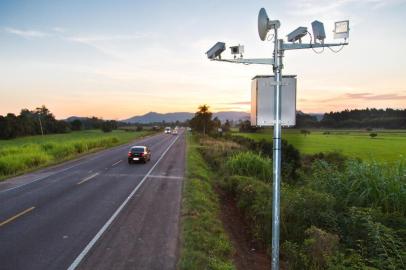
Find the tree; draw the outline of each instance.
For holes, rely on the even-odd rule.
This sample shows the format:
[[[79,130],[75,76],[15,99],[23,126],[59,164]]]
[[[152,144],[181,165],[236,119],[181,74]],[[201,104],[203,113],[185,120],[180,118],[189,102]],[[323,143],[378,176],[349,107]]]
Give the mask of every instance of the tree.
[[[200,105],[197,112],[196,112],[194,117],[190,120],[190,125],[192,129],[198,132],[200,132],[204,134],[209,133],[213,130],[215,124],[212,120],[212,114],[209,110],[209,105],[208,107],[205,103],[204,105]]]
[[[239,125],[239,131],[242,132],[255,132],[257,131],[257,127],[251,125],[251,122],[248,120],[244,120],[246,121],[241,121]]]
[[[82,126],[82,122],[78,119],[75,119],[75,120],[71,122],[71,129],[76,131],[81,130],[83,125]]]
[[[114,129],[113,128],[111,124],[110,121],[104,121],[101,126],[101,130],[104,132],[110,132]]]
[[[225,120],[227,121],[223,124],[222,128],[224,132],[229,132],[231,128],[231,125],[229,120]]]

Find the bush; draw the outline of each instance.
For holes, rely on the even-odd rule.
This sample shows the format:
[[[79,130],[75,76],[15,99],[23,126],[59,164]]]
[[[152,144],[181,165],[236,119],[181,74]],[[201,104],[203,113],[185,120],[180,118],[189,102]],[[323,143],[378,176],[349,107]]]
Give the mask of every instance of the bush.
[[[326,269],[329,258],[338,251],[338,245],[339,239],[337,235],[331,234],[320,229],[314,226],[312,226],[305,231],[306,238],[304,242],[304,249],[307,255],[310,260],[310,264],[312,269]]]
[[[378,136],[378,134],[376,133],[371,133],[368,135],[372,138],[374,138]]]
[[[348,213],[343,217],[341,226],[342,228],[343,241],[349,246],[358,251],[363,257],[367,259],[367,264],[378,268],[379,269],[404,269],[406,258],[405,244],[404,239],[398,237],[394,231],[373,219],[373,215],[374,210],[366,208],[358,208],[352,207]]]
[[[286,186],[282,188],[281,207],[281,234],[283,239],[291,241],[295,241],[301,243],[305,237],[304,233],[306,229],[313,225],[328,231],[337,232],[337,218],[334,210],[336,201],[334,197],[327,193],[316,191],[307,187],[292,187]]]

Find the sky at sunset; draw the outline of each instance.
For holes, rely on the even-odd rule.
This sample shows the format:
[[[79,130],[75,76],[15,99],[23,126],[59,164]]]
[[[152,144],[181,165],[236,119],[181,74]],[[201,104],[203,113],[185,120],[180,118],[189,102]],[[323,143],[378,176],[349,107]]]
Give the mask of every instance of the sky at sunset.
[[[257,15],[260,8],[265,6],[270,17],[281,21],[281,33],[283,37],[298,26],[306,26],[311,30],[311,22],[316,19],[324,22],[328,41],[334,41],[332,31],[334,21],[350,19],[350,44],[337,54],[326,49],[321,55],[309,50],[285,52],[283,74],[296,74],[298,78],[298,110],[306,112],[321,112],[370,107],[383,108],[406,108],[406,0],[346,0],[236,1],[188,1],[174,0],[170,1],[78,0],[62,1],[0,0],[0,114],[17,113],[23,108],[33,109],[44,104],[59,118],[71,116],[96,116],[108,119],[122,119],[152,111],[160,112],[195,111],[199,104],[209,104],[213,111],[232,110],[249,111],[251,77],[272,73],[270,66],[250,66],[213,62],[207,60],[205,53],[216,41],[225,41],[227,46],[245,44],[245,58],[272,57],[273,42],[260,42],[257,31]],[[223,56],[231,56],[227,50]]]

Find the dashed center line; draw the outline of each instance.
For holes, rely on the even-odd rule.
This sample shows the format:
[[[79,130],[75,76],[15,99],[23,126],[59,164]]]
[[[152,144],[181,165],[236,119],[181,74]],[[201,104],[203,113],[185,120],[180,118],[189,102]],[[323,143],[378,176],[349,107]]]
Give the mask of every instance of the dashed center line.
[[[0,227],[5,225],[24,215],[29,212],[35,209],[35,207],[33,206],[29,208],[28,208],[25,210],[4,221],[0,223]]]
[[[120,160],[111,165],[112,167],[122,162],[122,160]]]
[[[79,185],[84,183],[92,179],[98,175],[99,175],[99,173],[95,173],[85,178],[79,182],[77,184]]]

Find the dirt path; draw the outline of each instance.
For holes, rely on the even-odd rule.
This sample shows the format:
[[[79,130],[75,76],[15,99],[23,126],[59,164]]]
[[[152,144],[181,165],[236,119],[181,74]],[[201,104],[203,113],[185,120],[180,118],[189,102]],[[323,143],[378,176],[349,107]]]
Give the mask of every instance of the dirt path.
[[[236,251],[233,260],[238,270],[244,270],[248,269],[253,270],[270,270],[270,258],[267,256],[266,251],[262,246],[251,239],[249,231],[249,227],[240,210],[236,207],[236,203],[234,199],[217,187],[217,191],[220,195],[221,203],[221,213],[220,217]]]

